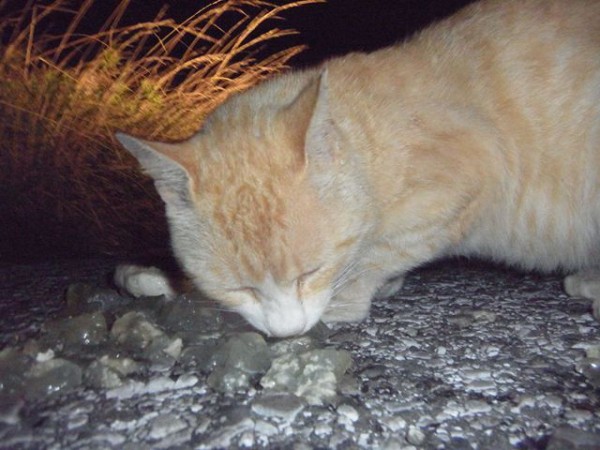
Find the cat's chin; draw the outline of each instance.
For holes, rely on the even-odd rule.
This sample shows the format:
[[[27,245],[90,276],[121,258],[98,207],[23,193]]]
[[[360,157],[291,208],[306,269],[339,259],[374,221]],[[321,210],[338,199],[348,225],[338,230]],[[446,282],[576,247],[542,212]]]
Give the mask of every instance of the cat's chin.
[[[245,304],[235,309],[240,314],[253,326],[267,335],[267,336],[283,338],[297,335],[301,335],[307,332],[320,320],[322,312],[326,303],[323,298],[315,298],[305,302],[300,302],[296,300],[282,299],[278,302],[269,305],[268,309],[258,304]],[[311,304],[310,308],[305,307],[306,304]]]

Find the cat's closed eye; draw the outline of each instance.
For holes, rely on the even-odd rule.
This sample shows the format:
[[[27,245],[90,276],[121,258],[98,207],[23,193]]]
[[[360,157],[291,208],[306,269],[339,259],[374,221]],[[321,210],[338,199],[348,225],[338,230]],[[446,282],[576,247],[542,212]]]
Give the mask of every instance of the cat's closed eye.
[[[306,285],[317,273],[321,271],[322,267],[323,266],[320,266],[306,272],[305,272],[298,277],[296,279],[296,287],[298,291],[299,297],[301,297],[300,294],[302,290]]]
[[[260,292],[257,288],[250,286],[243,286],[243,287],[228,289],[227,290],[228,295],[238,301],[246,301],[250,300],[255,302],[259,302],[261,297]]]

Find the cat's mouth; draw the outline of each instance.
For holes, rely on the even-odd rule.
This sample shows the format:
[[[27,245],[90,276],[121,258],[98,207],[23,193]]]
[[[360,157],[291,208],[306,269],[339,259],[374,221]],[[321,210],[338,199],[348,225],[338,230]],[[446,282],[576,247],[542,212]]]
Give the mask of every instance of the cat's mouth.
[[[270,337],[276,337],[283,338],[292,336],[301,335],[309,331],[319,320],[328,303],[326,300],[315,298],[310,300],[301,302],[297,300],[289,301],[284,299],[280,301],[266,303],[242,305],[237,310],[250,324]]]

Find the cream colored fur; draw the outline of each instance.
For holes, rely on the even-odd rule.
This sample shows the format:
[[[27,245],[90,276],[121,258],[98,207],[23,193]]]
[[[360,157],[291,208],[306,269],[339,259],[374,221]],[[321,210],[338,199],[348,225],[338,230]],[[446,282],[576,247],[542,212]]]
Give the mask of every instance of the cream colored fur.
[[[149,143],[120,134],[119,139],[138,159],[154,180],[165,202],[176,256],[200,289],[245,316],[254,325],[268,334],[282,336],[305,332],[319,320],[359,320],[367,315],[372,297],[390,295],[400,287],[404,272],[432,259],[448,255],[476,255],[531,269],[576,271],[599,264],[600,251],[600,0],[491,0],[477,3],[422,32],[406,43],[368,54],[356,53],[330,60],[315,69],[284,74],[234,97],[217,109],[191,140],[176,144]]]

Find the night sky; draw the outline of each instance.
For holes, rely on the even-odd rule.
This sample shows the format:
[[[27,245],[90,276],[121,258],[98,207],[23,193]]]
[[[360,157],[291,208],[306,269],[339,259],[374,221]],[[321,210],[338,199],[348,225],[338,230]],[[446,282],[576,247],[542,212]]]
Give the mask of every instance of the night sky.
[[[447,16],[474,0],[327,0],[326,3],[304,6],[286,11],[283,16],[284,20],[275,22],[277,27],[296,29],[300,34],[286,41],[269,44],[278,47],[283,47],[299,43],[307,45],[308,49],[293,62],[298,66],[313,64],[324,58],[357,50],[368,51],[398,42],[434,20]],[[168,16],[180,21],[185,19],[212,2],[204,0],[131,0],[128,12],[122,21],[126,24],[146,20],[152,20],[163,6],[168,5]],[[82,27],[86,31],[92,32],[100,27],[121,0],[97,0],[87,15]],[[35,4],[47,4],[50,0],[34,0]],[[24,0],[10,0],[14,5],[22,5]],[[272,0],[273,4],[286,4],[291,2]],[[67,24],[56,25],[58,31]],[[81,2],[73,1],[72,6]],[[272,51],[273,47],[265,50]]]

